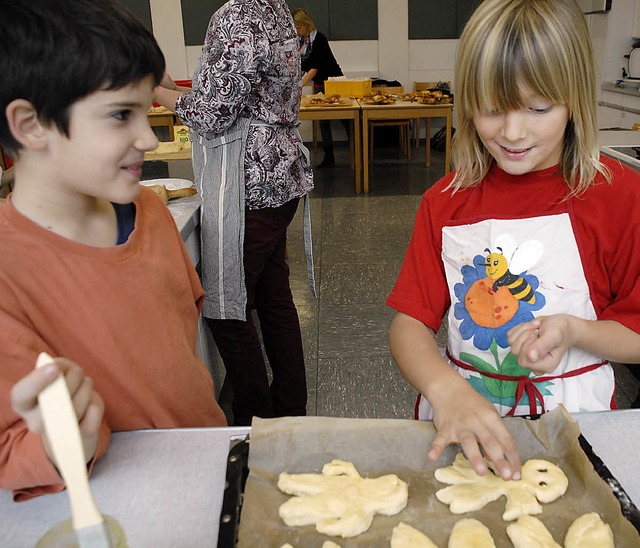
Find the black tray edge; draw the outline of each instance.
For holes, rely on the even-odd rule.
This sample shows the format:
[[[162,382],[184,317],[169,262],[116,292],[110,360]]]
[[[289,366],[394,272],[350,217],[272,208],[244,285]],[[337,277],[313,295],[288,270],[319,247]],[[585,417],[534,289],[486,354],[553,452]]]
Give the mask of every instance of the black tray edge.
[[[249,472],[248,465],[249,443],[245,438],[232,446],[227,457],[227,466],[222,507],[219,519],[218,548],[232,548],[236,546],[237,540],[245,486]]]

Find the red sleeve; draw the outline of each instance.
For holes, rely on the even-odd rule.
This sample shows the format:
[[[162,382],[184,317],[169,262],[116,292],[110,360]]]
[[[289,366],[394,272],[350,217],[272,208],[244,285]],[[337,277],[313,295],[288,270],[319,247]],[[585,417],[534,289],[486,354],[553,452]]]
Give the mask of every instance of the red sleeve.
[[[442,225],[434,220],[432,206],[444,197],[439,188],[428,191],[423,198],[417,213],[413,232],[398,279],[387,300],[387,305],[422,322],[436,332],[440,328],[443,317],[450,305],[449,293],[441,256],[442,248]]]
[[[603,158],[604,162],[612,172],[613,178],[611,186],[604,183],[595,186],[593,199],[575,201],[574,208],[581,211],[581,220],[583,236],[580,242],[580,252],[588,269],[587,275],[598,319],[616,321],[636,332],[640,333],[640,174],[614,160]]]

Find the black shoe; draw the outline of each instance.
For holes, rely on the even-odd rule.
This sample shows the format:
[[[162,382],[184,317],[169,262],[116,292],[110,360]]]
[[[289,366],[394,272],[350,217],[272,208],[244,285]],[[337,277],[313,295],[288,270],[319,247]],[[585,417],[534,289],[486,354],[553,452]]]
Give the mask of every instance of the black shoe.
[[[329,158],[324,157],[326,158],[319,164],[317,166],[318,169],[322,169],[332,167],[336,166],[335,165],[335,160],[333,157]]]

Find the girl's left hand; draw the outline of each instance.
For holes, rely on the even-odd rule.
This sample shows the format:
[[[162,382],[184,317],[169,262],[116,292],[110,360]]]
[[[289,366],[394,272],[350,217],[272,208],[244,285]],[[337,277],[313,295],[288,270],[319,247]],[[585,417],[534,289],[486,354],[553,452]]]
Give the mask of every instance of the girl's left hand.
[[[537,375],[553,372],[558,366],[566,351],[572,346],[571,323],[568,315],[558,314],[553,316],[540,317],[530,322],[521,324],[509,330],[507,335],[511,350],[518,360],[520,366],[530,369]]]

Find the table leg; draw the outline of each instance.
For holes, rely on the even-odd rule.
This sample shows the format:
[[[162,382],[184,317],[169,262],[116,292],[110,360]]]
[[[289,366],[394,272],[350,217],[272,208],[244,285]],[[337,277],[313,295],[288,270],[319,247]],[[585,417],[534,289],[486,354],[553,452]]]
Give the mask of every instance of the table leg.
[[[369,160],[368,149],[369,145],[368,140],[368,117],[367,110],[363,108],[362,117],[362,154],[363,170],[364,174],[363,179],[363,189],[364,193],[369,193]]]
[[[312,124],[312,132],[313,146],[314,152],[318,152],[318,121],[313,119]]]
[[[350,166],[353,170],[355,165],[354,160],[355,149],[354,140],[355,122],[355,118],[352,124],[349,125],[349,129],[350,133],[347,135],[350,152]]]
[[[356,193],[361,193],[361,171],[362,153],[361,132],[359,111],[355,111],[353,122],[354,128],[354,137],[355,165]]]

